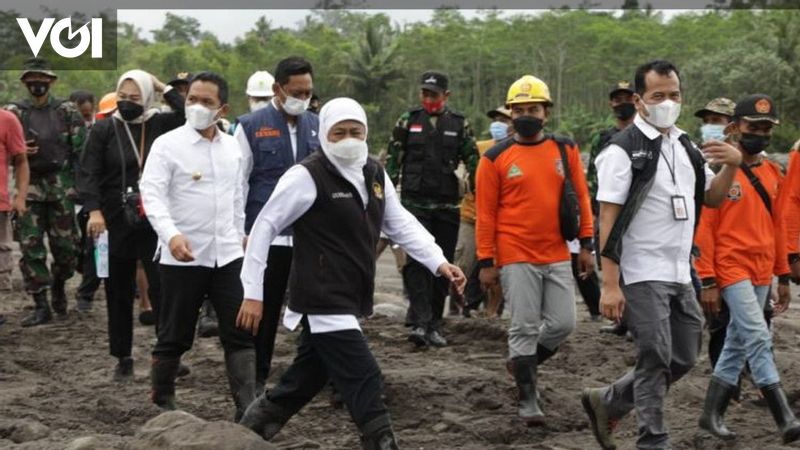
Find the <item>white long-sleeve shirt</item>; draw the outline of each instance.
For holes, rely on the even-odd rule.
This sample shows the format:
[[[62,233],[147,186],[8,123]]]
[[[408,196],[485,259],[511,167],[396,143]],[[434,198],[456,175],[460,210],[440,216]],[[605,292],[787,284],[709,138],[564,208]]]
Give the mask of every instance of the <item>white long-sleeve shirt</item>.
[[[280,231],[293,223],[310,209],[317,197],[316,186],[311,175],[303,165],[295,165],[281,177],[272,195],[256,219],[250,234],[244,260],[241,277],[246,299],[263,301],[263,275],[266,265],[270,244]],[[437,273],[438,268],[447,261],[432,235],[401,205],[394,187],[389,180],[389,176],[385,173],[385,206],[382,229],[392,242],[402,247],[410,256],[424,265],[433,273]],[[307,315],[312,334],[351,329],[360,329],[357,318],[353,315]],[[283,325],[292,330],[296,328],[303,315],[286,308]]]
[[[145,211],[151,224],[158,235],[161,250],[160,263],[168,265],[214,267],[225,265],[243,256],[244,218],[244,203],[241,180],[242,172],[242,159],[240,150],[234,138],[218,131],[211,141],[187,124],[161,136],[154,141],[140,183],[140,188]],[[184,235],[189,243],[195,261],[185,262],[176,261],[169,250],[169,241],[178,234]]]
[[[242,126],[237,126],[234,132],[234,137],[237,141],[240,147],[242,155],[243,174],[242,179],[242,193],[246,203],[249,191],[250,176],[253,169],[253,152],[245,132]],[[292,150],[293,160],[297,163],[297,125],[287,122]],[[290,247],[293,245],[292,236],[276,236],[271,245],[284,246]],[[280,109],[274,96],[271,101],[274,108]]]

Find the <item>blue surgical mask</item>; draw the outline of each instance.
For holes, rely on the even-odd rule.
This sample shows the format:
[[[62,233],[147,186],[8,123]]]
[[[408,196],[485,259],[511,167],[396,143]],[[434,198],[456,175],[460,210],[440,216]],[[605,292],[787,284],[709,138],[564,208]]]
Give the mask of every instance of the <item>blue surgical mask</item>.
[[[724,140],[725,134],[724,135],[725,126],[718,124],[703,124],[700,130],[701,132],[702,142],[705,143],[711,140],[717,140],[721,141]]]
[[[499,121],[495,121],[490,124],[490,133],[493,139],[497,141],[501,140],[507,137],[508,133],[508,124]]]

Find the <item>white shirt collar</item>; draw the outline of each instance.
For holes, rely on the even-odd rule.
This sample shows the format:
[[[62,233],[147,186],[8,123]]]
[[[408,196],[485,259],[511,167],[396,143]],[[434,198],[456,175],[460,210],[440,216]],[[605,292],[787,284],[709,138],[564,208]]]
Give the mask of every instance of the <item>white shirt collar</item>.
[[[637,113],[634,119],[634,123],[639,129],[648,139],[653,140],[660,136],[661,132],[657,129],[647,122]],[[671,140],[677,140],[679,136],[685,133],[680,129],[673,125],[668,132],[668,138]]]
[[[202,135],[187,122],[183,126],[185,132],[189,138],[190,143],[194,145],[201,141],[205,139]],[[221,132],[218,128],[215,134],[211,141],[215,143],[221,139]]]

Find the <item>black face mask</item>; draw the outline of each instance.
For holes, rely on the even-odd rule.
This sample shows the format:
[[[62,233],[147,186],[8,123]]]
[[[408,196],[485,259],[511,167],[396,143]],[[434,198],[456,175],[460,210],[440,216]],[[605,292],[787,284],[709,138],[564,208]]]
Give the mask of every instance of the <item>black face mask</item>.
[[[543,120],[532,116],[524,115],[513,120],[513,127],[516,133],[525,138],[529,138],[533,137],[543,129]]]
[[[770,140],[770,136],[764,136],[747,133],[743,133],[739,140],[741,146],[749,155],[756,155],[760,153],[769,146]]]
[[[144,110],[143,106],[134,102],[126,100],[122,100],[117,102],[117,107],[122,117],[125,121],[130,121],[135,119],[139,117],[143,114]]]
[[[47,94],[49,90],[50,83],[45,81],[30,81],[25,83],[30,93],[35,97],[41,97]]]
[[[631,103],[623,103],[614,106],[613,109],[615,117],[620,120],[625,121],[633,117],[636,112],[635,104]]]

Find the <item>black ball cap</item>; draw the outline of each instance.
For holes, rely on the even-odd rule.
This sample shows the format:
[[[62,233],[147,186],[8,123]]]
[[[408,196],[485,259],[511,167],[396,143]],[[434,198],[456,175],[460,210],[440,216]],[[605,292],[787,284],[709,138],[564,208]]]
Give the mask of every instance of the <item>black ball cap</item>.
[[[420,85],[421,89],[425,89],[437,92],[443,93],[448,90],[448,77],[443,73],[436,71],[427,71],[422,74]]]
[[[765,94],[753,94],[739,100],[736,104],[733,115],[734,119],[741,119],[753,122],[758,121],[768,121],[776,125],[780,123],[775,105],[771,97]]]

